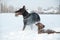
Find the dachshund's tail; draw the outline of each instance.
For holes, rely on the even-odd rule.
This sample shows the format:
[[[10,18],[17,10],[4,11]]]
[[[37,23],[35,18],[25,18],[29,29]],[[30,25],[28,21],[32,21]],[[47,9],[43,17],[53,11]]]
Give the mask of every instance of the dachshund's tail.
[[[53,32],[56,33],[60,33],[60,32]]]

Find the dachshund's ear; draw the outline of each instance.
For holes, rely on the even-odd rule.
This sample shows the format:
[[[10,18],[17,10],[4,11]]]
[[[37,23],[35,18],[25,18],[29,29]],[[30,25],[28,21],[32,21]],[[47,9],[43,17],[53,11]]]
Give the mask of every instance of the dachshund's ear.
[[[23,9],[25,9],[25,5],[24,4]]]

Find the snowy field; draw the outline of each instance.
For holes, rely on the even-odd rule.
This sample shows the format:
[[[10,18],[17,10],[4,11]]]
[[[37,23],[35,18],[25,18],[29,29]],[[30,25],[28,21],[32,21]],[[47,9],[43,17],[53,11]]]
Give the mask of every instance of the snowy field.
[[[57,33],[53,34],[45,34],[47,33],[43,34],[38,34],[37,32],[37,28],[34,24],[32,31],[30,27],[31,26],[27,26],[25,30],[23,31],[22,32],[23,24],[23,16],[21,16],[15,17],[15,14],[13,13],[2,13],[4,14],[0,14],[0,40],[60,40],[60,34],[55,34]],[[40,18],[41,16],[41,22],[45,25],[45,29],[52,29],[56,31],[60,31],[60,15],[57,14],[56,16],[56,14],[52,15],[48,15],[44,14],[43,16],[41,13]]]

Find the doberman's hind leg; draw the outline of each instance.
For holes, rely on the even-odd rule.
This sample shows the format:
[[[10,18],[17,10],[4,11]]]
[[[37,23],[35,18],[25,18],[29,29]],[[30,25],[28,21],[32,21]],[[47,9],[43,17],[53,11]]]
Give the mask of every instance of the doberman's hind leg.
[[[32,31],[33,28],[33,24],[30,25]]]

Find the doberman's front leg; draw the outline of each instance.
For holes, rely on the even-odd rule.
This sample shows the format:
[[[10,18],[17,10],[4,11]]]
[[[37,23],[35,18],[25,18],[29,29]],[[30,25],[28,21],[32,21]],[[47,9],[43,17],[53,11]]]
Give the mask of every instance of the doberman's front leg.
[[[24,24],[23,31],[26,27],[26,25]]]
[[[26,23],[28,22],[24,21],[23,31],[26,27]]]

